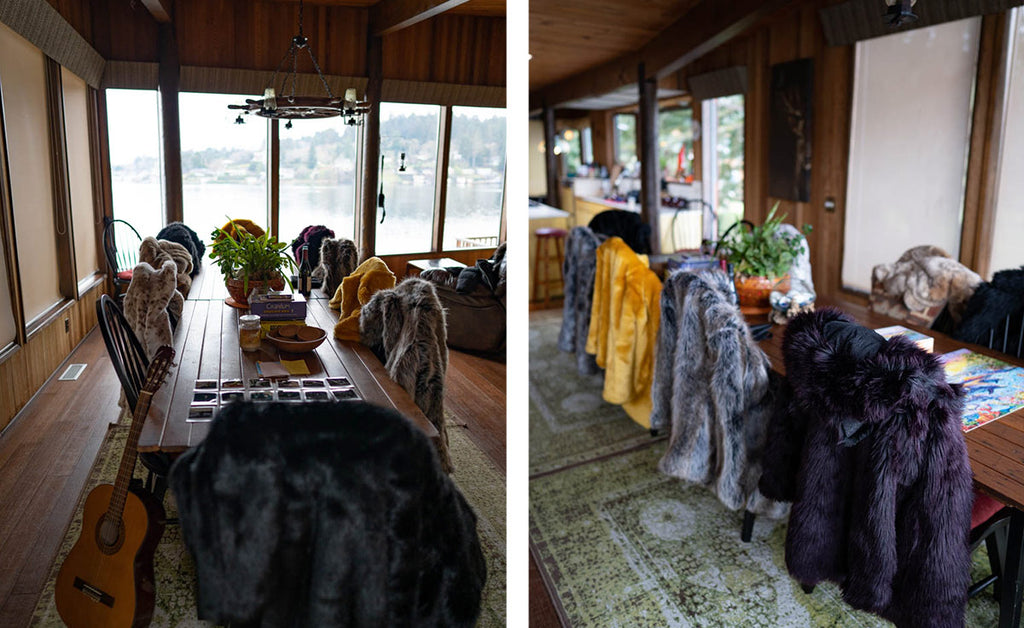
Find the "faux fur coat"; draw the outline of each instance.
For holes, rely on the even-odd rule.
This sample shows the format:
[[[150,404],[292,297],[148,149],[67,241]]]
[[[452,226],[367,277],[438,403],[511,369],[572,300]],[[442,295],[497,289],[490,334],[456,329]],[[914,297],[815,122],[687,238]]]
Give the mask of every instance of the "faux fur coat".
[[[181,299],[174,298],[171,305],[171,311],[176,317],[180,317],[184,299],[188,297],[192,282],[191,274],[192,268],[192,257],[188,250],[182,245],[175,242],[147,237],[140,243],[139,261],[148,263],[155,268],[161,267],[164,261],[169,259],[174,261],[177,269],[176,280],[176,291],[181,295]]]
[[[844,599],[856,608],[874,612],[902,627],[962,627],[969,581],[968,537],[973,498],[972,479],[961,423],[962,401],[960,387],[948,384],[940,361],[901,336],[886,342],[877,333],[857,325],[839,310],[829,308],[798,316],[790,322],[782,346],[792,398],[773,419],[763,460],[764,472],[759,486],[766,496],[793,501],[786,540],[786,563],[791,574],[804,585],[829,580],[841,585]]]
[[[356,401],[312,404],[261,404],[235,401],[222,407],[203,442],[181,455],[170,471],[169,482],[179,510],[182,534],[197,567],[198,617],[222,625],[273,627],[326,626],[372,627],[385,626],[474,626],[487,571],[476,530],[476,516],[453,482],[443,473],[425,435],[396,412]]]
[[[330,298],[334,295],[344,278],[350,275],[358,267],[358,249],[353,241],[345,238],[324,238],[320,246],[319,255],[319,263],[314,274],[320,276],[322,280],[321,290]]]
[[[577,371],[582,375],[596,374],[600,371],[594,356],[585,351],[587,337],[589,333],[596,267],[596,250],[607,236],[595,233],[587,227],[575,227],[570,232],[565,245],[565,258],[563,264],[564,297],[562,323],[558,339],[559,350],[576,354]]]
[[[134,268],[131,282],[124,297],[123,306],[125,317],[146,353],[147,359],[152,359],[156,352],[162,345],[172,345],[172,333],[168,311],[172,296],[177,294],[175,280],[177,268],[173,260],[167,259],[159,269],[155,269],[146,262],[142,262]]]
[[[918,325],[931,326],[946,305],[954,322],[959,322],[968,301],[981,280],[980,276],[950,257],[945,251],[937,247],[924,245],[907,250],[895,263],[875,265],[872,272],[871,308],[880,313]]]
[[[610,403],[619,404],[632,419],[644,427],[650,427],[651,401],[651,385],[653,380],[656,340],[659,328],[661,281],[649,267],[647,257],[638,255],[620,238],[612,237],[598,247],[591,321],[585,350],[595,355],[597,365],[605,369],[603,398]]]
[[[371,257],[358,266],[350,275],[344,278],[329,303],[329,307],[340,310],[339,320],[334,329],[334,334],[337,339],[356,341],[360,339],[360,315],[361,309],[377,291],[395,287],[395,276],[379,257]]]
[[[180,244],[190,253],[192,260],[192,269],[189,274],[192,278],[199,272],[205,252],[205,244],[199,237],[196,232],[183,223],[179,222],[172,222],[163,228],[156,236],[158,240],[166,240]]]
[[[624,210],[616,210],[612,209],[600,212],[592,218],[588,226],[593,232],[602,234],[609,237],[619,237],[637,254],[651,254],[650,241],[651,227],[645,224],[638,213]]]
[[[992,346],[1001,349],[1006,332],[1004,320],[1007,316],[1017,315],[1011,323],[1006,344],[1008,353],[1016,353],[1017,344],[1023,344],[1020,337],[1021,333],[1020,313],[1024,308],[1024,266],[1020,269],[1010,269],[997,272],[990,283],[981,283],[967,304],[962,320],[952,333],[956,338],[964,341],[989,345],[989,331],[993,329]]]
[[[433,285],[427,281],[413,277],[404,280],[396,288],[377,291],[361,310],[359,321],[361,342],[372,348],[384,363],[389,376],[405,389],[440,434],[439,454],[444,470],[450,473],[453,469],[448,450],[448,443],[443,406],[445,377],[448,359],[445,314]]]
[[[315,271],[319,268],[321,257],[321,249],[323,241],[329,238],[334,238],[336,232],[323,225],[311,225],[304,228],[296,238],[291,242],[290,246],[293,257],[297,264],[301,262],[300,257],[300,250],[303,245],[308,245],[308,251],[310,267]]]
[[[774,518],[785,516],[787,505],[763,498],[756,487],[761,474],[761,456],[772,411],[774,397],[770,388],[770,367],[768,359],[752,338],[748,327],[737,305],[732,302],[730,278],[719,269],[700,273],[676,272],[666,280],[661,297],[661,318],[652,391],[651,428],[671,427],[669,447],[658,466],[662,473],[708,487],[724,505],[733,510],[742,508]]]

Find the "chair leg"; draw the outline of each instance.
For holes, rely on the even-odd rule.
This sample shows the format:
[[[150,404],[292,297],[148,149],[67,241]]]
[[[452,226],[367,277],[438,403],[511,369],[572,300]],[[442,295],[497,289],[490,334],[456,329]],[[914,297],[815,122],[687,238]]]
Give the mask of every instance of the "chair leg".
[[[812,594],[815,588],[815,585],[801,584],[801,588],[804,592],[804,593],[809,595]]]
[[[741,540],[744,542],[750,542],[751,540],[753,527],[756,517],[756,515],[745,509],[741,533]]]

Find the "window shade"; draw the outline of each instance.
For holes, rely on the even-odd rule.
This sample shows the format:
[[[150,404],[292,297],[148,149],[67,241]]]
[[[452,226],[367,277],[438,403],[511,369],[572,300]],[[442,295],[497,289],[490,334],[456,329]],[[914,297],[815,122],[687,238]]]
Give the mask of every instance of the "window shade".
[[[996,205],[990,266],[990,273],[1005,269],[1016,268],[1024,264],[1024,256],[1021,252],[1020,235],[1024,229],[1024,177],[1019,176],[1024,170],[1024,11],[1017,9],[1012,16],[1009,54],[1007,60],[1008,81],[1006,95],[1005,122],[997,187]]]
[[[0,87],[3,91],[3,105],[14,219],[14,230],[17,242],[25,320],[30,322],[62,299],[59,286],[52,190],[44,56],[37,48],[5,26],[0,25]]]
[[[831,46],[849,45],[861,40],[890,35],[894,32],[884,15],[886,6],[879,0],[850,0],[843,3],[830,6],[819,10],[826,42]],[[919,20],[900,27],[900,32],[924,28],[972,17],[1003,12],[1013,7],[1024,4],[1024,0],[925,0],[915,3],[912,10]]]
[[[87,104],[88,94],[86,82],[67,69],[62,67],[62,80],[68,167],[75,255],[78,281],[88,278],[101,267],[96,243],[96,225],[89,144],[89,121]]]
[[[738,94],[745,94],[747,89],[747,66],[734,66],[727,68],[693,76],[688,78],[688,84],[691,95],[696,101],[710,100],[715,98]]]

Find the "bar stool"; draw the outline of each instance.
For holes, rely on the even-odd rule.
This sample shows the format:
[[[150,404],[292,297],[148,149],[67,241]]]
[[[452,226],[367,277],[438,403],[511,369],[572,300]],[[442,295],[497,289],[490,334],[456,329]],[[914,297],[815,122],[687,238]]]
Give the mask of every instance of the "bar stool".
[[[550,286],[561,286],[563,281],[562,270],[562,265],[564,257],[564,240],[568,233],[565,229],[553,228],[539,228],[534,233],[537,240],[533,272],[534,280],[532,300],[536,301],[540,300],[539,291],[542,287],[544,292],[543,303],[547,305],[551,293]],[[552,278],[549,267],[551,263],[557,263],[558,276]]]

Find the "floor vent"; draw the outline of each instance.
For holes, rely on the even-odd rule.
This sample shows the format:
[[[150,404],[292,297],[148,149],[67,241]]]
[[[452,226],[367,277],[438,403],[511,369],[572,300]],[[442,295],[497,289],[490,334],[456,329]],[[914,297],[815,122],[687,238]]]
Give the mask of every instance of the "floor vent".
[[[85,369],[88,364],[71,364],[59,378],[59,381],[72,381],[77,380]]]

